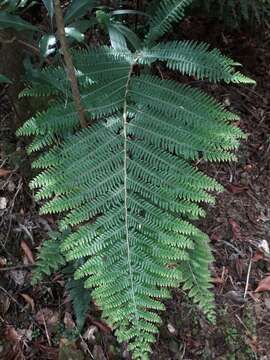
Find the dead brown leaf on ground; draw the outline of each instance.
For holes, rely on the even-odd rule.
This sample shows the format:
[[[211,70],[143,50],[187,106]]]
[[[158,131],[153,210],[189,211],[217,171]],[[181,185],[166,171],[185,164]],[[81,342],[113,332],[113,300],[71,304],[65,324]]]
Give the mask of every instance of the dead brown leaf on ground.
[[[30,264],[35,264],[35,261],[31,250],[27,243],[23,240],[21,243],[21,249],[22,249]]]
[[[0,177],[4,177],[8,176],[11,172],[10,170],[5,170],[7,169],[0,168]]]
[[[258,286],[255,291],[256,292],[261,292],[270,291],[270,275],[264,278],[260,281]]]

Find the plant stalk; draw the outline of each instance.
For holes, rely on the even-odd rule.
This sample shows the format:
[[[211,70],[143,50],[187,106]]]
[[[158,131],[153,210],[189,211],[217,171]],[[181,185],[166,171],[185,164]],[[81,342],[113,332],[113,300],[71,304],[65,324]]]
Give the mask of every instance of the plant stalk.
[[[86,128],[87,124],[85,116],[85,112],[81,102],[81,99],[77,80],[74,66],[71,54],[70,54],[65,33],[65,27],[63,13],[61,7],[60,0],[55,0],[54,5],[55,3],[55,16],[57,28],[57,31],[66,67],[67,74],[71,85],[72,93],[77,111],[79,116],[80,124],[82,128]]]

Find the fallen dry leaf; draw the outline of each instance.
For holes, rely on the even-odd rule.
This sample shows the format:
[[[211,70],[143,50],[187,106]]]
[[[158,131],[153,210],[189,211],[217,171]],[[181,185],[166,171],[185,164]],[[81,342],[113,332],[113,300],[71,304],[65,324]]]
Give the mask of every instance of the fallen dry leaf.
[[[235,260],[235,265],[236,271],[240,279],[241,279],[243,274],[244,269],[245,265],[244,267],[244,261],[242,259],[238,258],[236,259]]]
[[[70,313],[69,312],[65,312],[64,319],[65,328],[70,330],[75,328],[76,325],[75,324]]]
[[[246,340],[246,342],[250,347],[254,354],[258,354],[259,348],[258,338],[255,336],[249,336],[249,337],[247,336],[245,340]]]
[[[14,192],[16,187],[16,186],[13,181],[9,181],[8,183],[7,190],[10,192]]]
[[[259,292],[270,291],[270,275],[269,275],[260,281],[258,286],[255,291],[255,292]]]
[[[6,339],[10,341],[11,342],[16,343],[20,342],[20,341],[22,337],[23,336],[19,334],[14,327],[10,326],[7,326],[5,331],[5,335]]]
[[[49,319],[47,323],[48,325],[48,327],[52,328],[59,323],[59,319],[60,317],[58,312],[56,310],[53,314],[53,316]]]
[[[229,300],[235,303],[241,304],[245,303],[246,300],[245,300],[242,292],[233,290],[229,290],[224,296]]]
[[[10,276],[13,281],[19,286],[23,286],[25,282],[26,274],[27,274],[26,271],[22,270],[13,270],[11,271],[10,272]]]
[[[23,240],[22,240],[21,244],[21,248],[26,256],[28,260],[30,263],[31,264],[35,264],[35,262],[32,252],[27,243]]]
[[[242,193],[248,190],[248,187],[247,186],[243,186],[239,185],[230,184],[226,186],[228,190],[229,191],[234,194],[237,194]]]
[[[270,310],[270,298],[268,298],[264,300],[265,305],[268,310]]]
[[[17,329],[17,332],[24,342],[25,341],[30,341],[32,340],[33,332],[32,330],[28,329]]]
[[[235,219],[229,218],[229,224],[231,225],[233,237],[233,240],[241,240],[240,228],[239,224],[234,220]]]
[[[0,210],[2,210],[6,209],[7,205],[7,199],[4,197],[0,197]]]
[[[0,295],[0,314],[1,316],[6,314],[10,307],[10,298],[5,295],[5,294],[1,292]],[[0,358],[1,360],[1,356]]]
[[[113,330],[108,326],[110,325],[108,325],[102,321],[98,321],[93,318],[94,317],[89,316],[90,321],[91,319],[92,324],[98,327],[102,332],[107,333],[109,333]]]
[[[248,164],[243,167],[246,172],[250,173],[256,169],[256,165],[254,164]]]
[[[49,320],[53,315],[53,311],[51,309],[47,308],[43,308],[37,312],[35,317],[37,322],[41,325],[44,325],[44,321],[49,321]]]
[[[11,171],[9,170],[5,170],[7,169],[0,168],[0,177],[5,177],[11,173]]]
[[[95,345],[94,348],[93,352],[93,356],[95,360],[106,360],[106,358],[103,351],[102,347],[98,345]]]
[[[217,230],[213,232],[210,237],[211,241],[216,242],[216,241],[220,241],[222,238],[222,236],[220,232],[218,231],[220,230]]]
[[[7,262],[7,259],[1,256],[0,259],[0,266],[1,268],[6,266]]]
[[[34,300],[27,294],[20,294],[25,300],[28,305],[30,305],[30,306],[32,310],[33,313],[35,309],[35,307]]]
[[[265,255],[264,257],[264,252],[260,251],[262,250],[257,249],[255,254],[252,259],[253,262],[257,262],[263,259],[264,259]]]
[[[176,336],[178,332],[177,331],[175,327],[170,323],[168,323],[167,326],[167,328],[170,334]]]
[[[92,325],[92,326],[89,327],[85,332],[83,336],[83,340],[84,339],[88,341],[95,342],[96,340],[95,333],[98,333],[98,329],[97,327]]]
[[[264,252],[264,253],[268,254],[270,252],[269,245],[267,240],[262,240],[259,245],[258,248]]]
[[[59,345],[60,345],[59,354],[58,360],[84,360],[85,357],[84,356],[83,352],[79,349],[77,348],[76,343],[73,342],[69,340],[62,338]]]
[[[223,284],[224,282],[224,281],[221,277],[217,277],[213,279],[212,278],[212,282],[215,284],[220,285],[218,284]]]

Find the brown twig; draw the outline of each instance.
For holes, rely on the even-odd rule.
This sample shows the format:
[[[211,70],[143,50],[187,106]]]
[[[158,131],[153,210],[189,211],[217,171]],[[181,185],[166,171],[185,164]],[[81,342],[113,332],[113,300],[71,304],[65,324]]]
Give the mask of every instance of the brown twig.
[[[88,345],[84,339],[81,334],[79,336],[81,340],[81,341],[85,348],[88,354],[90,355],[91,359],[95,360],[95,357],[94,359],[93,355],[90,350]],[[78,332],[78,328],[76,326],[76,328]]]
[[[81,128],[87,128],[87,122],[86,122],[84,109],[82,105],[81,100],[79,89],[72,58],[68,50],[68,46],[65,33],[65,27],[63,15],[61,7],[60,0],[55,0],[55,16],[57,28],[58,35],[66,66],[67,73],[71,86],[73,96],[80,121]]]
[[[36,266],[35,264],[29,264],[25,265],[21,265],[6,267],[0,268],[0,272],[10,271],[24,269],[30,269]]]
[[[43,313],[43,322],[45,330],[46,337],[48,342],[49,347],[51,347],[51,342],[50,337],[49,335],[47,326],[46,321]]]
[[[248,290],[249,282],[251,270],[252,264],[252,252],[251,252],[249,264],[248,269],[246,282],[244,294],[244,298],[245,300]]]

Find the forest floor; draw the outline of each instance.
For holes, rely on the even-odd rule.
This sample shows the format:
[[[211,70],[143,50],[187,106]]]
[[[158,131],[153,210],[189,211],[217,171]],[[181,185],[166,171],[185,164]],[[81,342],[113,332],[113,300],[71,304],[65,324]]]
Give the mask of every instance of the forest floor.
[[[167,310],[163,317],[163,325],[152,355],[153,360],[208,359],[229,360],[270,359],[270,258],[269,254],[270,234],[270,44],[262,33],[255,35],[220,30],[219,25],[211,25],[202,19],[196,19],[196,26],[188,19],[180,26],[185,37],[208,42],[244,65],[242,71],[257,81],[257,86],[237,86],[213,85],[192,81],[193,86],[202,87],[217,98],[228,108],[242,116],[239,125],[247,135],[247,140],[242,142],[237,163],[212,165],[200,164],[203,170],[214,176],[224,185],[225,191],[217,196],[216,204],[207,208],[208,217],[198,224],[209,235],[215,259],[212,269],[217,308],[217,322],[215,326],[208,323],[195,306],[190,303],[181,290],[174,290],[172,299],[167,302]],[[3,88],[0,100],[0,284],[0,360],[41,359],[77,360],[82,359],[107,360],[129,358],[123,347],[119,347],[107,326],[101,321],[99,311],[91,304],[85,327],[79,339],[75,341],[74,323],[71,316],[71,304],[65,291],[63,278],[57,274],[33,288],[30,283],[32,266],[35,262],[38,247],[48,232],[55,227],[55,218],[48,216],[38,216],[38,207],[27,185],[29,180],[22,169],[29,165],[25,156],[22,142],[11,133],[9,125],[14,115]],[[161,67],[162,77],[171,78],[172,74]],[[188,83],[186,78],[178,78]]]

